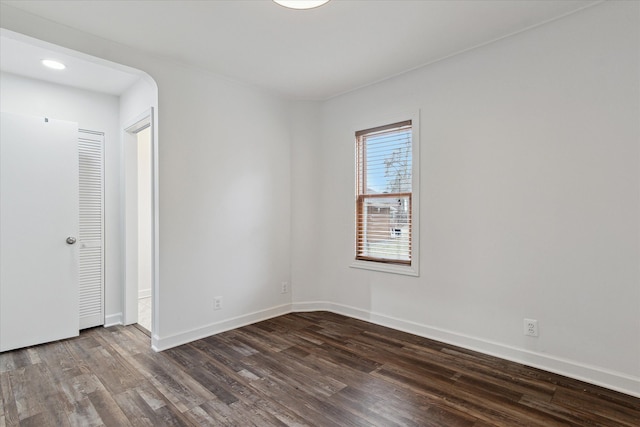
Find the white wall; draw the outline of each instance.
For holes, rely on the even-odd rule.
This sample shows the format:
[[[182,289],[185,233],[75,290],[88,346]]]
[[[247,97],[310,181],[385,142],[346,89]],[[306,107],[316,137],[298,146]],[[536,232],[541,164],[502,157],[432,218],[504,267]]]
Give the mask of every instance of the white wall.
[[[318,166],[297,170],[293,181],[318,183],[320,191],[298,192],[293,204],[306,214],[320,211],[306,222],[315,222],[314,233],[306,228],[304,240],[318,244],[312,260],[293,258],[292,272],[296,272],[294,309],[327,308],[549,369],[640,395],[639,144],[639,2],[607,2],[565,18],[323,103],[320,144],[309,139],[294,152],[293,162],[309,163],[314,156]],[[352,269],[354,225],[354,133],[359,123],[388,115],[420,108],[421,112],[421,276],[417,278]],[[523,336],[524,317],[539,320],[539,338]]]
[[[291,102],[289,113],[290,118],[291,152],[291,283],[292,297],[294,301],[312,301],[318,299],[325,300],[328,296],[322,291],[326,288],[319,286],[310,286],[309,278],[315,277],[319,272],[318,258],[320,255],[319,246],[316,241],[318,237],[318,227],[321,222],[319,208],[322,204],[321,195],[322,183],[319,179],[318,160],[322,152],[321,145],[321,102]]]
[[[104,132],[105,136],[105,317],[113,316],[122,311],[121,276],[121,263],[120,250],[121,240],[120,217],[120,150],[119,101],[117,96],[109,95],[36,80],[2,72],[0,76],[0,108],[4,111],[37,116],[45,116],[57,119],[78,122],[80,128]]]
[[[155,348],[162,349],[232,327],[289,311],[291,294],[280,294],[280,282],[290,280],[290,141],[287,103],[272,95],[219,77],[210,73],[162,61],[135,50],[36,17],[1,4],[0,25],[4,28],[145,71],[156,81],[159,93],[156,124],[159,165],[159,288],[154,327],[152,342]],[[121,118],[128,120],[128,113],[141,114],[132,107],[121,107]],[[223,309],[213,311],[213,298],[223,296]]]
[[[159,143],[160,195],[160,283],[161,332],[168,342],[207,335],[230,326],[287,311],[291,294],[280,294],[280,282],[289,281],[290,261],[290,147],[286,103],[266,94],[219,79],[213,75],[195,70],[166,67],[154,75],[159,87],[160,136]],[[223,296],[223,309],[213,311],[213,299],[218,296]]]
[[[158,88],[156,83],[149,75],[143,75],[139,80],[125,91],[120,97],[120,123],[122,129],[133,124],[132,122],[140,116],[148,112],[151,107],[157,110],[158,100]],[[154,126],[158,128],[157,117],[157,111],[154,111]]]

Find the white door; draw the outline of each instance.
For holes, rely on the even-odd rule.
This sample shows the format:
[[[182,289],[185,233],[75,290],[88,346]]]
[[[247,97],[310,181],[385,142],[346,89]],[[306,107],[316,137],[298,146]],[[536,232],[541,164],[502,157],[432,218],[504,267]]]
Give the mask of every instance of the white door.
[[[79,232],[78,237],[79,265],[79,328],[83,329],[104,324],[104,238],[104,196],[103,192],[104,180],[103,162],[104,144],[104,133],[80,129],[79,134]]]
[[[5,113],[1,113],[0,132],[0,352],[78,335],[78,258],[77,245],[68,243],[67,238],[75,239],[78,235],[78,123]]]

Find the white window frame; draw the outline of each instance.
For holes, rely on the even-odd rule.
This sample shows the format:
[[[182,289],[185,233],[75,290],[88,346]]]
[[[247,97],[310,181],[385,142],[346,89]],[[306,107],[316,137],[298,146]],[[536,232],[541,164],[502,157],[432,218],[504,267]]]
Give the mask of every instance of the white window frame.
[[[411,120],[412,130],[412,201],[411,205],[412,225],[412,232],[411,265],[403,265],[365,260],[354,260],[349,266],[353,268],[370,270],[389,273],[413,276],[419,276],[419,252],[420,244],[419,240],[420,196],[420,127],[420,111],[416,110],[408,113],[399,113],[368,122],[354,128],[352,134],[355,138],[356,132],[366,129],[370,129],[395,123]],[[352,241],[354,245],[351,256],[355,256],[356,250],[355,246],[357,229],[356,210],[356,203],[352,203],[354,221]],[[356,189],[356,198],[357,194],[356,184],[358,172],[355,159],[357,159],[357,149],[356,147],[354,162],[354,180],[352,188]]]

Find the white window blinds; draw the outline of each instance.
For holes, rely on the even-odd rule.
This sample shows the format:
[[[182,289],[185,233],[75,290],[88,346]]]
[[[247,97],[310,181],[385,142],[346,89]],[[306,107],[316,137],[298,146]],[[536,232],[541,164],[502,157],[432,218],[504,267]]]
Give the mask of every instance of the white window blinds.
[[[411,120],[356,132],[356,167],[357,171],[356,212],[356,259],[404,265],[410,265],[412,258],[412,201],[413,197],[412,156],[412,123]]]

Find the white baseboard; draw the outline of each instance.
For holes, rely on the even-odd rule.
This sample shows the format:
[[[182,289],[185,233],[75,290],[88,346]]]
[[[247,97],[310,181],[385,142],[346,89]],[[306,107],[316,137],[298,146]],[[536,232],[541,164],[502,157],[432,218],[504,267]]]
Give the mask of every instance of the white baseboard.
[[[123,315],[120,311],[120,313],[111,314],[105,316],[105,320],[104,327],[108,327],[116,325],[122,325],[123,323]]]
[[[265,320],[289,313],[291,312],[291,304],[285,304],[279,306],[224,320],[202,327],[161,338],[154,335],[152,338],[152,349],[155,351],[161,351],[184,344],[203,338]]]
[[[217,322],[203,327],[161,338],[157,336],[152,336],[152,348],[156,351],[161,351],[199,339],[289,313],[294,312],[328,311],[442,342],[493,356],[565,376],[634,396],[640,397],[640,378],[635,377],[574,361],[511,346],[434,327],[373,312],[350,306],[324,301],[315,301],[286,304]],[[105,326],[122,323],[122,315],[107,316]]]
[[[139,290],[138,293],[138,299],[149,298],[151,297],[151,289],[146,289],[144,290]]]
[[[385,315],[364,310],[354,307],[323,301],[292,303],[292,312],[317,311],[321,310],[333,312],[383,326],[490,355],[586,382],[634,396],[640,397],[640,378],[635,377],[566,359],[527,350],[462,334]]]

